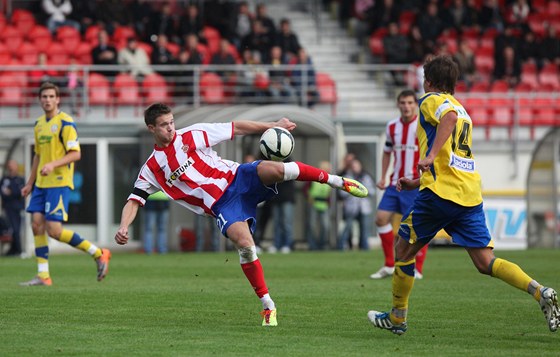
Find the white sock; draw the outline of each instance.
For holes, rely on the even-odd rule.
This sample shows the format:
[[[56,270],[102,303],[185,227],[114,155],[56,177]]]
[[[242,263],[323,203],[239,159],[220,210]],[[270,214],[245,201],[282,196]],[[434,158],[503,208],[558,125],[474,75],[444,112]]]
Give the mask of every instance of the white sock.
[[[266,310],[266,309],[273,310],[275,309],[275,305],[269,294],[268,293],[264,295],[260,299],[263,305],[263,309]]]
[[[327,185],[328,184],[333,187],[338,188],[344,187],[343,186],[343,178],[340,176],[332,174],[329,174],[327,181]]]
[[[284,164],[284,181],[288,181],[295,180],[299,176],[300,172],[299,168],[296,162],[290,162],[286,163],[282,163]]]

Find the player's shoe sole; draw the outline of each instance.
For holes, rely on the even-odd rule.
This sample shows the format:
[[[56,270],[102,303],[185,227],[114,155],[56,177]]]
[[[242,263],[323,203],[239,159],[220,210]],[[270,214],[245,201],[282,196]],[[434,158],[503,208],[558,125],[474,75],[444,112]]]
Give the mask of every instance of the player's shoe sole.
[[[364,185],[357,181],[352,179],[347,178],[343,178],[343,185],[342,190],[343,190],[349,193],[354,196],[362,198],[367,197],[368,193],[367,189]]]
[[[97,281],[102,281],[108,273],[109,269],[109,264],[111,257],[111,253],[109,249],[102,249],[102,255],[96,260],[97,266]]]
[[[541,297],[540,302],[541,309],[544,314],[549,326],[550,332],[555,332],[560,325],[560,309],[558,305],[558,297],[556,292],[553,288],[543,287],[541,290]]]
[[[18,285],[23,286],[51,286],[52,284],[52,280],[49,276],[49,278],[40,278],[39,276],[35,276],[34,278],[30,280],[25,282],[22,282]]]
[[[380,312],[372,310],[368,312],[367,316],[371,323],[376,327],[383,329],[388,330],[395,334],[400,335],[404,334],[407,330],[407,325],[406,321],[402,323],[397,325],[392,323],[389,316],[389,312]]]
[[[271,310],[267,309],[266,309],[261,312],[261,314],[263,318],[262,326],[276,326],[278,325],[277,318],[277,313],[276,309]]]

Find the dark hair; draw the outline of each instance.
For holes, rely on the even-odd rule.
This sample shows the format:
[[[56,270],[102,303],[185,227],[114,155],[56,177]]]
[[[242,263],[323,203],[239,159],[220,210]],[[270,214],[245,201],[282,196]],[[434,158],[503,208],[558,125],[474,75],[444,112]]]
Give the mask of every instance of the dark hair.
[[[155,125],[156,121],[156,119],[162,115],[168,114],[172,112],[171,108],[167,105],[163,103],[153,103],[145,110],[144,114],[144,118],[146,126],[151,125]]]
[[[397,102],[400,101],[401,98],[406,97],[413,97],[415,102],[417,102],[417,97],[415,91],[408,89],[402,90],[399,94],[397,98]]]
[[[41,96],[43,91],[47,90],[52,89],[55,91],[56,97],[59,97],[60,95],[60,91],[58,87],[58,86],[51,82],[44,82],[44,83],[40,86],[38,94],[40,99]]]
[[[455,87],[459,74],[459,70],[458,65],[454,62],[450,56],[445,55],[441,55],[435,57],[424,64],[424,72],[425,80],[429,82],[433,88],[440,92],[454,94]]]

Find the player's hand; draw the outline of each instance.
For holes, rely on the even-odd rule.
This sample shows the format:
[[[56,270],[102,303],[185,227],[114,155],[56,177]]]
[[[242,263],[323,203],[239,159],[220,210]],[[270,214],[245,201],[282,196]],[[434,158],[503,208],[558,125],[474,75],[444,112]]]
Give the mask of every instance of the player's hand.
[[[418,171],[422,173],[430,170],[430,168],[433,164],[434,159],[428,156],[428,157],[425,158],[419,161],[417,166],[418,170]]]
[[[44,165],[40,171],[40,173],[42,176],[46,176],[51,173],[54,169],[54,166],[52,164],[48,163]]]
[[[290,119],[284,117],[275,123],[275,126],[281,127],[291,131],[295,129],[297,125],[293,122],[289,120]]]
[[[117,244],[121,245],[125,245],[128,241],[129,239],[128,232],[128,228],[126,227],[120,227],[115,236],[115,240]]]
[[[32,185],[26,185],[21,189],[21,193],[22,197],[27,197],[30,193],[32,189]]]
[[[381,190],[386,190],[384,189],[388,186],[386,186],[386,181],[383,177],[383,179],[381,179],[377,182],[376,186]]]
[[[403,190],[412,190],[418,187],[419,185],[419,179],[415,179],[415,180],[404,177],[402,177],[398,179],[396,187],[397,191],[400,192]]]

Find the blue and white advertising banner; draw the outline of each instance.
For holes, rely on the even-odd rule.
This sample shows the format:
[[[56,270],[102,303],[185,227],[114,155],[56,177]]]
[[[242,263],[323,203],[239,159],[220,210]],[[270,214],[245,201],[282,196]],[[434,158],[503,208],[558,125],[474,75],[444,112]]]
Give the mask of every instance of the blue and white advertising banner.
[[[484,210],[486,217],[488,228],[495,244],[495,249],[527,249],[527,218],[526,201],[522,196],[518,198],[505,199],[503,198],[484,198]]]

